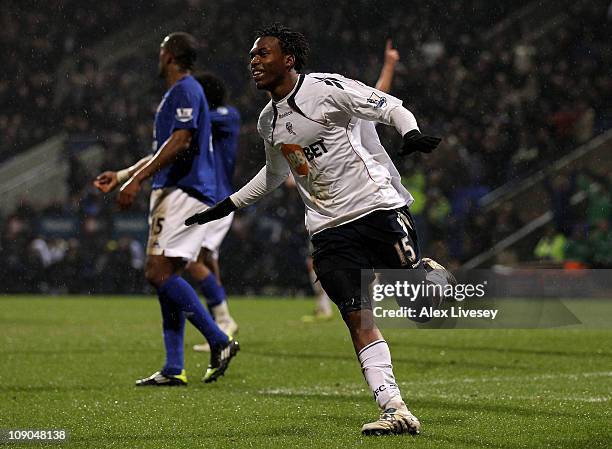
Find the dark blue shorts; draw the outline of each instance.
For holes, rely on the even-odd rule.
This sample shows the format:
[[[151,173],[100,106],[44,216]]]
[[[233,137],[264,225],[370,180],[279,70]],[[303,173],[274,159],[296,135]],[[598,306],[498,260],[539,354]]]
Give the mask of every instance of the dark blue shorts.
[[[371,307],[368,298],[363,295],[361,287],[363,280],[361,270],[371,270],[371,280],[374,279],[374,269],[405,269],[420,268],[421,258],[414,221],[407,206],[393,210],[381,210],[375,211],[355,221],[319,232],[312,237],[313,251],[312,255],[314,270],[328,296],[336,303],[342,313]]]

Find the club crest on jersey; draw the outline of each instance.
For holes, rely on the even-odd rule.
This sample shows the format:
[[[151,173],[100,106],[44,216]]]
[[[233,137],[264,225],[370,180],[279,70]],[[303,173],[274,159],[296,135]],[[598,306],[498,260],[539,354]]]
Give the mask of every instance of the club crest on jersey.
[[[191,108],[177,108],[176,113],[176,119],[181,122],[184,123],[191,121],[193,118],[193,109]]]
[[[381,109],[385,107],[387,103],[386,97],[382,97],[378,95],[374,92],[372,92],[371,96],[367,99],[367,103],[374,104],[374,109]]]
[[[296,134],[293,130],[293,126],[291,122],[287,122],[286,125],[286,129],[288,133],[292,135],[296,135]]]

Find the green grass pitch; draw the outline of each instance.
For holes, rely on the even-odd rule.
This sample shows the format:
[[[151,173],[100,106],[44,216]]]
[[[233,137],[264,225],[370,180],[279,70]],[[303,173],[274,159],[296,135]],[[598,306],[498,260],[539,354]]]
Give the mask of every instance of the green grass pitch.
[[[186,338],[186,366],[190,384],[187,388],[134,388],[134,380],[158,370],[163,362],[159,306],[154,298],[1,297],[0,306],[0,429],[68,429],[71,441],[49,447],[128,448],[326,448],[343,447],[376,448],[605,448],[612,442],[611,398],[612,394],[612,330],[549,329],[545,330],[413,330],[391,329],[384,332],[392,350],[395,372],[407,403],[424,424],[421,436],[361,437],[360,426],[378,415],[340,318],[321,324],[303,324],[299,318],[311,310],[312,302],[300,300],[243,299],[231,301],[231,308],[239,324],[242,350],[220,382],[208,385],[199,382],[209,356],[192,352],[190,346],[201,341],[190,326]],[[611,314],[612,300],[602,313]]]

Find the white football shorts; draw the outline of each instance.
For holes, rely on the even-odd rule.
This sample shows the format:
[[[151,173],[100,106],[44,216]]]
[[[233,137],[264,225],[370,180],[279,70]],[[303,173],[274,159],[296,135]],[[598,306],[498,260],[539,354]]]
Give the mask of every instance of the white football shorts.
[[[207,229],[206,230],[201,246],[211,251],[212,255],[215,259],[218,259],[219,249],[224,239],[231,227],[234,216],[234,211],[231,214],[218,220],[212,221],[202,226]]]
[[[209,207],[178,188],[153,189],[150,199],[149,228],[149,236],[147,246],[147,254],[154,255],[163,255],[167,257],[178,257],[190,261],[196,261],[200,251],[201,243],[204,239],[208,228],[203,225],[184,226],[184,221],[193,214],[204,210]]]

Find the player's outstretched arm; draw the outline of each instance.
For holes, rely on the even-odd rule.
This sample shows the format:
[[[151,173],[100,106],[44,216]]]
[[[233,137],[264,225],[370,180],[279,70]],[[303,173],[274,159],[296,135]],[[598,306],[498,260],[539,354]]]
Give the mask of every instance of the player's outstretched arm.
[[[146,163],[152,158],[152,155],[148,155],[130,167],[117,171],[106,171],[98,175],[93,182],[94,186],[104,193],[107,193],[112,191],[124,183]]]
[[[393,48],[392,41],[391,39],[387,39],[384,56],[384,63],[380,73],[379,78],[375,86],[379,90],[386,93],[390,91],[396,66],[400,59],[400,56],[398,50]]]
[[[280,151],[276,150],[269,144],[265,142],[266,154],[266,165],[244,186],[232,195],[209,209],[193,215],[185,221],[185,225],[202,224],[219,219],[238,209],[254,203],[266,195],[274,190],[283,183],[288,176],[289,172],[289,168],[286,161]]]
[[[185,220],[185,225],[188,226],[195,224],[204,224],[224,217],[237,210],[237,206],[232,201],[230,197],[227,197],[226,199],[216,204],[210,208],[204,211],[191,216]]]
[[[430,153],[441,142],[441,138],[421,134],[416,119],[411,111],[402,106],[401,100],[353,80],[346,80],[341,90],[327,85],[328,93],[325,101],[328,105],[327,116],[332,122],[338,118],[346,120],[346,116],[355,116],[362,119],[381,123],[395,127],[403,139],[403,145],[399,155],[406,155],[416,152]]]

